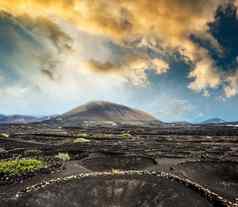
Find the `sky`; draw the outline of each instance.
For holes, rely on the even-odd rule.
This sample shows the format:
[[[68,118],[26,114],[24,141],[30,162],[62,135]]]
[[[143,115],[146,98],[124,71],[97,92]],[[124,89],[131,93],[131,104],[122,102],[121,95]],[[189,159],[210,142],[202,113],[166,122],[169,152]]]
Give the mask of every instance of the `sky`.
[[[186,121],[197,122],[216,117],[229,121],[238,121],[238,106],[238,0],[100,0],[0,0],[0,114],[22,114],[38,116],[44,115],[61,114],[75,107],[90,101],[102,100],[123,104],[149,112],[162,121]]]

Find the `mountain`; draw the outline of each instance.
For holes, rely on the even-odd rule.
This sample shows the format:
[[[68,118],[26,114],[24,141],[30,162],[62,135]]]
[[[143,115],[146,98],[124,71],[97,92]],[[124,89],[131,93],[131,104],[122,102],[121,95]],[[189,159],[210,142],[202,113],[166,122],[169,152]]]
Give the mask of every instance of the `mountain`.
[[[37,118],[32,116],[18,115],[4,116],[6,115],[0,115],[0,124],[16,124],[20,123],[24,124],[34,122],[38,119]]]
[[[50,119],[54,117],[56,116],[35,117],[33,116],[21,115],[10,115],[8,116],[0,114],[0,124],[21,124],[36,123],[45,121]]]
[[[202,122],[201,124],[216,124],[225,123],[226,121],[222,119],[218,118],[211,118],[213,119],[209,119]]]
[[[173,126],[178,127],[184,127],[190,125],[191,125],[191,123],[187,121],[179,121],[175,122],[167,123],[168,126],[172,126],[173,128]]]
[[[6,116],[1,114],[0,115],[0,122],[6,118]]]
[[[122,105],[104,101],[97,101],[95,102],[90,102],[86,104],[80,106],[60,116],[59,116],[54,120],[56,120],[71,126],[77,126],[81,124],[86,122],[95,123],[109,123],[132,124],[139,124],[153,122],[159,122],[158,120],[151,115],[145,112]]]
[[[5,116],[0,114],[0,124],[20,124],[37,123],[42,122],[50,124],[58,124],[66,126],[75,127],[82,125],[113,125],[122,124],[129,125],[152,124],[157,124],[161,122],[155,118],[151,115],[145,112],[122,105],[109,102],[101,101],[97,101],[95,102],[90,102],[86,104],[80,106],[64,114],[57,116],[36,117],[32,116],[18,115]]]

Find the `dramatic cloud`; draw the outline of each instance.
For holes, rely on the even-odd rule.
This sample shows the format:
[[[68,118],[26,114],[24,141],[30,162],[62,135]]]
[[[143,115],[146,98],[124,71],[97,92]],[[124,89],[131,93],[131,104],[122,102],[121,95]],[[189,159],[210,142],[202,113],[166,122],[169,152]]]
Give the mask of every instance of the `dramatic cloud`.
[[[152,70],[157,74],[159,75],[166,72],[169,68],[169,65],[164,61],[160,59],[151,59],[147,57],[143,57],[134,55],[132,56],[130,55],[126,57],[122,55],[123,59],[122,59],[118,62],[113,62],[115,63],[109,62],[101,63],[101,62],[94,60],[89,61],[87,64],[89,68],[96,72],[101,73],[109,73],[119,75],[135,85],[142,85],[146,84],[147,80],[146,71],[148,70]]]
[[[155,59],[153,60],[152,61],[152,67],[155,71],[156,74],[162,74],[167,72],[169,68],[169,64],[163,60],[159,59]]]
[[[193,90],[198,91],[202,91],[203,89],[212,88],[218,87],[221,82],[221,79],[219,74],[215,69],[214,63],[210,60],[212,59],[206,59],[204,58],[197,64],[195,69],[190,73],[189,77],[194,79],[194,81],[188,86]],[[207,94],[207,92],[205,89],[205,94]]]
[[[16,100],[26,108],[31,108],[27,102],[38,103],[49,103],[54,106],[64,102],[69,102],[68,108],[64,105],[65,110],[86,101],[102,99],[130,104],[138,98],[128,101],[130,94],[141,94],[145,96],[152,88],[156,88],[154,93],[147,97],[149,104],[153,97],[158,97],[151,111],[159,110],[158,115],[167,121],[169,116],[174,116],[178,115],[177,120],[192,114],[194,102],[190,104],[191,98],[198,97],[204,100],[210,100],[216,92],[224,91],[226,97],[237,96],[238,75],[235,68],[222,68],[226,61],[219,65],[217,59],[226,55],[232,45],[232,58],[237,56],[233,40],[227,41],[222,33],[220,38],[215,33],[221,33],[223,26],[219,22],[220,17],[217,13],[217,8],[224,9],[227,2],[234,2],[238,5],[237,1],[225,0],[109,0],[0,0],[0,87],[0,94],[5,97],[1,104],[5,109],[8,104]],[[160,96],[163,92],[171,95],[167,98]],[[214,32],[211,31],[211,22],[215,23]],[[237,68],[235,60],[231,65]]]
[[[88,0],[33,0],[14,0],[10,1],[0,0],[0,8],[14,13],[18,15],[27,14],[34,17],[45,16],[52,18],[62,18],[74,24],[81,30],[94,34],[105,36],[120,44],[128,44],[136,38],[138,38],[144,41],[159,42],[155,44],[168,50],[176,50],[193,62],[195,67],[190,76],[195,78],[193,85],[197,85],[189,88],[200,91],[209,87],[214,88],[218,83],[218,75],[214,64],[210,64],[212,60],[205,49],[202,49],[191,40],[191,35],[194,34],[206,39],[215,48],[220,49],[218,44],[214,38],[208,33],[207,23],[213,21],[215,12],[218,7],[228,1],[225,0],[197,0],[193,1],[187,0],[140,0],[136,1],[126,0],[121,1],[111,0],[113,1],[101,0],[94,1]],[[159,73],[167,71],[167,65],[163,62],[163,68],[159,62],[153,65],[160,65],[155,70]],[[204,70],[207,70],[206,74],[214,74],[215,78],[204,80]],[[205,65],[206,61],[210,63]],[[105,64],[107,67],[111,64]],[[53,38],[55,34],[51,34]],[[96,65],[92,64],[93,68]]]
[[[13,73],[17,74],[25,79],[30,79],[31,77],[41,73],[47,76],[51,79],[54,79],[54,68],[56,68],[58,64],[61,60],[61,56],[66,54],[71,51],[71,38],[66,34],[55,24],[48,19],[44,17],[31,18],[30,16],[26,15],[19,16],[15,16],[5,12],[0,12],[0,41],[4,43],[0,49],[1,57],[1,65],[7,67],[11,69]],[[9,73],[9,69],[7,70],[5,74]]]

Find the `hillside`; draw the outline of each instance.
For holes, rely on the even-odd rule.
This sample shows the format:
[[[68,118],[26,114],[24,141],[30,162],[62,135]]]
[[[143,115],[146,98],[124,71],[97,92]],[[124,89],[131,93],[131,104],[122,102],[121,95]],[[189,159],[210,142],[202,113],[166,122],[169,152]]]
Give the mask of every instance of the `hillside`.
[[[122,105],[109,102],[102,101],[98,101],[94,102],[90,102],[86,104],[80,106],[56,118],[59,120],[64,123],[67,123],[67,125],[77,125],[82,123],[83,122],[104,122],[127,123],[131,123],[133,124],[149,122],[158,122],[158,120],[151,115],[145,112]]]

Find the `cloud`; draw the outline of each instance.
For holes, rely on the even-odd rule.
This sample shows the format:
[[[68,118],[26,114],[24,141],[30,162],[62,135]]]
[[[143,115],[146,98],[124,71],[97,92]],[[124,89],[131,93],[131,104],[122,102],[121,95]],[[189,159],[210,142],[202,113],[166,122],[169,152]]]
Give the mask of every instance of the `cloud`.
[[[2,64],[6,67],[11,69],[13,73],[22,78],[28,80],[40,74],[46,75],[48,78],[52,79],[56,77],[53,73],[55,72],[55,69],[61,60],[61,56],[71,52],[71,45],[72,41],[70,37],[59,28],[60,27],[47,18],[41,17],[33,18],[27,15],[15,16],[11,14],[4,12],[0,12],[0,41],[5,43],[0,49],[1,55],[1,60],[0,64]]]
[[[160,47],[172,50],[177,50],[194,63],[195,67],[191,74],[195,79],[193,84],[197,87],[191,87],[193,90],[215,86],[214,79],[207,79],[204,83],[204,78],[199,76],[204,72],[197,71],[204,70],[199,66],[209,59],[208,62],[212,62],[205,49],[200,50],[200,46],[196,45],[191,39],[190,34],[199,35],[206,38],[213,46],[219,49],[219,46],[215,39],[207,32],[208,28],[207,23],[213,21],[215,12],[219,5],[225,4],[226,0],[196,0],[192,1],[188,0],[140,0],[134,1],[128,0],[120,1],[112,0],[114,1],[100,0],[95,1],[87,0],[35,0],[14,0],[10,1],[0,0],[0,8],[18,15],[27,14],[34,17],[45,16],[49,18],[58,17],[70,22],[75,25],[81,30],[94,34],[105,36],[120,44],[127,42],[136,37],[153,42],[159,42]],[[214,74],[218,69],[209,68],[207,64],[206,68],[208,74]],[[55,38],[53,32],[52,37]],[[157,72],[161,72],[160,68]],[[161,67],[164,69],[168,67]]]
[[[37,41],[41,44],[45,42],[43,41],[48,41],[53,44],[53,46],[59,50],[59,52],[64,49],[70,49],[72,41],[72,40],[69,35],[62,31],[60,27],[47,17],[32,17],[31,15],[25,14],[17,15],[6,12],[0,10],[0,19],[2,23],[8,24],[8,26],[12,26],[16,31],[17,32],[21,33],[25,33],[25,36],[28,37],[29,42],[36,41]]]
[[[167,92],[158,94],[158,92],[153,96],[151,96],[149,100],[146,100],[145,106],[146,110],[154,114],[162,121],[169,121],[167,122],[176,121],[186,121],[191,114],[194,114],[194,117],[198,112],[195,106],[188,100],[184,99],[178,95],[174,93],[171,94]]]
[[[207,42],[219,53],[224,53],[223,49],[209,31],[208,27],[208,23],[214,21],[214,16],[217,8],[226,4],[230,0],[141,0],[133,1],[129,0],[117,1],[99,0],[95,1],[87,0],[12,0],[10,1],[0,0],[0,9],[12,14],[16,17],[16,21],[20,22],[25,29],[29,30],[38,41],[43,42],[47,50],[41,53],[47,54],[41,57],[41,70],[43,74],[51,80],[57,80],[66,73],[62,70],[57,67],[69,57],[65,52],[71,50],[73,44],[73,55],[74,61],[78,60],[84,62],[84,66],[78,66],[73,70],[81,70],[81,73],[93,72],[101,77],[105,74],[115,78],[117,75],[119,81],[126,82],[130,81],[135,85],[144,85],[148,83],[146,71],[152,70],[159,75],[166,73],[169,69],[169,63],[167,58],[162,55],[165,53],[170,53],[179,52],[187,61],[191,63],[191,69],[188,77],[191,81],[188,86],[192,91],[201,92],[205,95],[209,93],[209,89],[214,89],[226,82],[225,95],[229,97],[235,94],[234,89],[235,82],[234,78],[226,78],[227,75],[222,74],[207,50],[192,40],[191,36],[195,36]],[[154,51],[157,56],[152,56],[148,54],[148,48]],[[109,43],[117,46],[117,49],[108,47]],[[69,27],[75,27],[78,29],[73,30]],[[238,1],[234,1],[238,7]]]
[[[146,85],[148,82],[146,71],[151,70],[152,70],[157,74],[159,75],[163,73],[166,73],[169,68],[169,66],[166,62],[162,60],[157,58],[151,59],[149,57],[145,56],[135,55],[131,54],[126,56],[125,55],[120,57],[123,59],[117,60],[117,62],[102,62],[95,60],[91,60],[86,63],[87,66],[92,70],[100,74],[111,73],[109,74],[119,75],[129,82],[133,83],[132,84],[137,86]]]
[[[207,59],[204,58],[197,64],[195,69],[189,74],[189,78],[193,78],[194,80],[191,84],[190,82],[189,88],[196,91],[200,91],[204,90],[211,88],[215,88],[219,86],[221,82],[221,78],[219,74],[216,70],[213,62],[209,58]],[[205,91],[205,94],[207,94]]]
[[[226,84],[227,83],[224,89],[225,95],[228,98],[232,97],[238,94],[238,71],[235,72],[227,77],[225,80]]]
[[[144,85],[147,81],[145,71],[148,67],[148,63],[146,59],[137,58],[133,57],[133,59],[128,59],[124,62],[115,63],[109,62],[102,63],[98,61],[94,60],[89,61],[87,64],[89,68],[96,72],[100,74],[108,73],[116,75],[120,75],[126,81],[130,82],[134,85]]]
[[[163,60],[161,59],[160,59],[156,58],[158,59],[153,59],[152,62],[152,66],[156,74],[161,74],[166,73],[169,69],[169,64]]]
[[[209,97],[210,95],[209,91],[208,90],[204,90],[203,93],[204,98],[205,97]]]
[[[26,14],[22,14],[24,15],[16,16],[15,19],[17,21],[28,30],[32,32],[32,33],[36,35],[36,38],[40,40],[40,38],[51,41],[51,42],[57,49],[59,53],[63,51],[64,50],[70,50],[71,48],[72,40],[69,35],[64,32],[59,26],[48,18],[39,16],[39,17],[32,18],[32,17]]]
[[[3,79],[0,82],[0,93],[4,99],[1,103],[1,107],[7,112],[12,113],[23,113],[27,112],[33,114],[40,113],[45,114],[58,113],[69,110],[70,108],[86,101],[102,99],[120,102],[127,93],[124,89],[124,81],[119,78],[109,74],[106,76],[100,76],[81,63],[95,57],[103,61],[111,58],[111,50],[109,47],[109,41],[104,38],[100,38],[80,31],[73,26],[67,24],[63,21],[59,20],[54,21],[50,19],[42,21],[42,17],[19,16],[10,15],[5,12],[0,20],[0,54],[1,58],[0,63],[0,75]],[[71,46],[71,36],[74,40]]]

